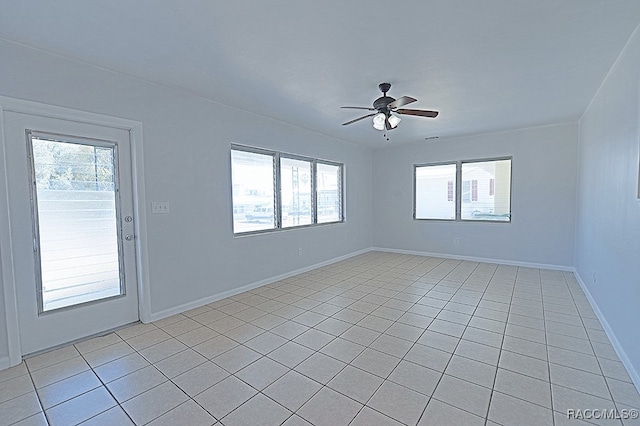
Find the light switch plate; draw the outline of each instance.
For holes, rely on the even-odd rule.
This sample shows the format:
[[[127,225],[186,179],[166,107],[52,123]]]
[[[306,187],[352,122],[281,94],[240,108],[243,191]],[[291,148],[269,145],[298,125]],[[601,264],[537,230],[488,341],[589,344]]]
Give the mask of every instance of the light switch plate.
[[[167,201],[153,201],[152,204],[152,213],[155,214],[168,214],[170,211],[170,203]]]

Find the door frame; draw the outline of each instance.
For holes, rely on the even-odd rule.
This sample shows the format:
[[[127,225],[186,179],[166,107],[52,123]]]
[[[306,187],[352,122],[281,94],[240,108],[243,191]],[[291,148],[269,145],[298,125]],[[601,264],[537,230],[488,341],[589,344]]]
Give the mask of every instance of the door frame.
[[[6,160],[5,112],[14,112],[121,129],[128,131],[130,135],[134,223],[138,293],[138,311],[140,320],[145,323],[151,321],[151,312],[146,212],[143,154],[143,126],[141,122],[14,98],[0,96],[0,176],[4,177],[4,185],[0,184],[0,234],[9,237],[0,239],[0,264],[1,268],[0,283],[4,296],[5,320],[8,345],[8,357],[0,353],[0,370],[19,364],[23,356],[20,339],[20,333],[15,275],[15,261],[12,248],[13,237],[11,230],[11,220],[9,212],[9,177],[7,173]]]

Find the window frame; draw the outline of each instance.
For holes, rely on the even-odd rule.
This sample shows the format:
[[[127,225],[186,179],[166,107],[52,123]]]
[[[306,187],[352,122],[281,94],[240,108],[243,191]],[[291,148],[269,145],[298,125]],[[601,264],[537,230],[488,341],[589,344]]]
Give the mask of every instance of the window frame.
[[[243,149],[236,149],[232,143],[229,153],[230,170],[229,179],[230,177],[231,198],[231,221],[232,231],[234,235],[243,235],[251,233],[256,234],[275,231],[279,229],[280,223],[278,200],[280,200],[275,191],[279,190],[279,167],[277,167],[279,160],[275,154],[275,152],[255,147],[243,147]],[[272,158],[273,174],[273,181],[274,197],[273,201],[274,217],[274,224],[272,228],[248,231],[244,232],[236,232],[234,228],[234,220],[233,185],[233,158],[232,151],[234,150],[273,157]]]
[[[458,214],[457,207],[458,200],[460,196],[460,189],[457,184],[458,180],[458,167],[456,161],[447,161],[443,162],[438,162],[419,164],[413,164],[413,220],[424,220],[435,221],[452,222],[456,220]],[[438,218],[416,218],[417,202],[417,170],[419,167],[436,166],[445,166],[447,165],[456,165],[456,176],[453,182],[453,200],[455,204],[454,211],[454,218],[450,219]],[[447,199],[449,194],[447,190]]]
[[[277,157],[277,185],[276,190],[277,190],[278,206],[280,220],[278,229],[290,229],[308,226],[316,224],[316,213],[317,197],[314,195],[316,186],[316,171],[315,160],[312,158],[286,153],[276,153]],[[282,158],[287,159],[301,161],[310,163],[311,197],[311,219],[312,223],[308,224],[292,226],[284,226],[283,222],[282,201]]]
[[[513,165],[513,156],[505,156],[501,157],[497,157],[477,159],[462,160],[438,162],[413,164],[413,219],[420,221],[459,222],[488,223],[498,223],[507,224],[512,222]],[[489,162],[505,161],[506,160],[510,161],[509,203],[509,207],[508,220],[462,219],[462,199],[463,193],[462,168],[462,164]],[[456,164],[456,170],[454,186],[455,218],[451,219],[429,218],[418,218],[416,213],[417,199],[417,169],[421,167],[425,167],[447,165],[451,165]],[[469,179],[469,195],[471,200],[472,183]]]
[[[229,156],[230,160],[231,206],[231,226],[234,237],[238,237],[305,228],[335,224],[341,223],[345,223],[345,198],[344,171],[345,167],[344,163],[310,157],[267,149],[231,143]],[[233,215],[234,206],[233,199],[233,164],[232,151],[240,151],[271,156],[273,160],[274,173],[273,180],[274,198],[273,202],[274,208],[274,227],[269,229],[255,230],[240,232],[235,231]],[[282,207],[281,158],[303,161],[311,163],[311,197],[312,223],[283,227]],[[317,164],[324,164],[338,167],[339,172],[338,187],[338,192],[340,199],[340,203],[339,220],[335,221],[318,223],[317,207],[318,203],[317,180]]]
[[[344,194],[345,190],[344,181],[344,164],[342,163],[326,160],[315,159],[313,170],[313,188],[312,190],[314,194],[314,206],[313,215],[314,225],[325,225],[339,223],[343,223],[345,220],[345,199]],[[339,218],[337,221],[323,222],[319,223],[317,211],[318,201],[317,176],[317,164],[321,164],[338,167],[339,172],[338,185],[338,193],[340,198],[339,209]]]

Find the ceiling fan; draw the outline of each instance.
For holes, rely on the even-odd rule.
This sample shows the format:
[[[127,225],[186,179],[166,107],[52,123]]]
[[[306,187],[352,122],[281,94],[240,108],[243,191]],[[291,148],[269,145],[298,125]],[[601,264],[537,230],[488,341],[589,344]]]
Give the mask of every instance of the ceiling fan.
[[[351,109],[362,109],[376,112],[371,113],[344,123],[341,125],[348,125],[369,117],[373,117],[373,127],[378,130],[391,130],[395,128],[401,120],[397,114],[418,116],[431,118],[435,118],[440,113],[436,111],[400,108],[418,100],[408,96],[404,96],[398,99],[387,96],[387,92],[391,89],[391,83],[380,83],[379,88],[383,95],[373,102],[373,107],[363,107],[343,106],[340,108]]]

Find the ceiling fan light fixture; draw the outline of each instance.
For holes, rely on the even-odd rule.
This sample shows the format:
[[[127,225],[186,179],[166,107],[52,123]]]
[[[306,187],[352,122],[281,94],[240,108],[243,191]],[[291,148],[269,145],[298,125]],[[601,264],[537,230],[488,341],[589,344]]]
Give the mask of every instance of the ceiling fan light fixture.
[[[384,113],[377,113],[373,118],[373,127],[377,130],[384,130],[385,126],[385,122],[386,116]]]
[[[348,106],[343,106],[340,108],[353,109],[357,109],[370,111],[370,113],[349,121],[342,123],[343,126],[349,125],[365,119],[373,117],[372,124],[375,129],[381,131],[396,129],[402,119],[397,114],[433,118],[438,117],[438,111],[425,110],[419,109],[409,109],[401,108],[418,100],[408,96],[403,96],[397,99],[386,95],[391,86],[389,83],[380,83],[379,88],[383,95],[372,102],[372,107]]]
[[[401,118],[395,115],[391,114],[390,113],[389,122],[392,128],[396,128],[399,123],[400,123],[401,119]]]

